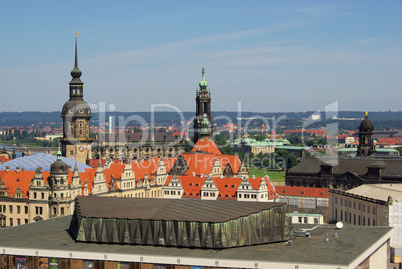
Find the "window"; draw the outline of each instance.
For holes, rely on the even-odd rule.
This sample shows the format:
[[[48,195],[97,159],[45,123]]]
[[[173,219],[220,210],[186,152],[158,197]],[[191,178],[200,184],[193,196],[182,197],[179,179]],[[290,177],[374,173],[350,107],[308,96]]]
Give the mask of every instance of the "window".
[[[54,207],[53,210],[53,215],[56,215],[57,211],[56,207]]]
[[[374,214],[375,216],[376,212],[376,208],[374,206],[372,209],[372,214]]]
[[[20,214],[21,212],[21,207],[19,206],[17,206],[17,214]]]
[[[335,198],[335,204],[339,203],[338,202],[338,200],[336,196]]]
[[[364,204],[363,207],[363,212],[365,212],[366,208]]]
[[[363,217],[363,226],[365,226],[365,217]]]
[[[33,193],[34,199],[38,198],[37,197],[37,196],[36,192]]]
[[[0,204],[0,213],[2,213],[2,208],[3,208]]]
[[[358,206],[358,210],[361,210],[361,204],[359,202]]]
[[[353,209],[356,209],[356,202],[353,202]]]
[[[24,208],[25,214],[28,214],[28,206],[25,206]]]
[[[373,226],[375,226],[375,220],[373,220]]]
[[[352,204],[351,201],[349,201],[349,205],[350,209]]]
[[[43,207],[39,207],[39,212],[41,216],[43,213]]]
[[[59,208],[61,209],[61,215],[64,215],[64,207]]]
[[[41,198],[44,199],[44,193],[42,191],[41,195]]]
[[[340,199],[340,205],[343,205],[343,199]]]
[[[19,218],[17,220],[17,225],[21,225],[21,222]]]
[[[370,226],[370,218],[368,218],[368,226]]]
[[[341,212],[340,217],[341,222],[343,219],[343,211],[341,210],[340,214]]]
[[[302,223],[302,217],[298,217],[298,222],[301,223]]]
[[[35,207],[36,216],[37,215],[39,215],[39,207]]]
[[[347,222],[347,212],[345,210],[345,222]]]
[[[304,217],[304,223],[308,223],[308,217]]]
[[[12,215],[13,211],[13,206],[11,205],[9,205],[9,211]],[[11,224],[11,226],[12,226],[12,225]]]
[[[358,225],[361,225],[361,216],[358,216]]]
[[[28,223],[28,219],[24,219],[24,223],[27,224]]]
[[[356,225],[356,215],[354,213],[353,218],[353,225]]]
[[[370,206],[367,206],[367,213],[370,213]]]
[[[13,226],[13,219],[11,217],[9,220],[9,226]]]

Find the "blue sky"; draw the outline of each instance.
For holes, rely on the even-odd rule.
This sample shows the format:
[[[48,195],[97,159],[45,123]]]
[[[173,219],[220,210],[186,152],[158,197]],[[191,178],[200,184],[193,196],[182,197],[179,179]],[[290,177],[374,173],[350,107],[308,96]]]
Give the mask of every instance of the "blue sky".
[[[201,68],[205,66],[205,75],[212,93],[212,111],[235,111],[241,101],[242,111],[269,112],[307,111],[320,109],[337,100],[340,110],[367,110],[371,111],[402,110],[402,1],[229,1],[1,1],[0,22],[2,26],[0,58],[0,111],[59,111],[68,99],[68,86],[74,58],[74,31],[79,31],[78,42],[79,66],[83,73],[84,99],[93,104],[104,102],[115,105],[117,111],[149,111],[152,104],[171,104],[184,111],[195,111],[195,91],[201,78]]]

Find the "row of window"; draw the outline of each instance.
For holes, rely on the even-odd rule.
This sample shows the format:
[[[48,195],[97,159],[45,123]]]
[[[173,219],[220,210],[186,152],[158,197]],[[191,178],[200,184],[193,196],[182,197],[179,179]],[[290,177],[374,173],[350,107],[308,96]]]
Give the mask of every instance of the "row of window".
[[[6,208],[7,209],[6,205],[0,205],[0,213],[7,213],[7,212]],[[15,205],[16,211],[17,214],[21,214],[21,206],[17,205],[16,207]],[[9,213],[12,214],[13,214],[14,210],[14,206],[13,205],[9,205]],[[24,214],[28,214],[28,206],[24,206]]]
[[[210,197],[208,196],[212,197],[215,197],[216,195],[216,193],[214,192],[203,192],[203,196],[206,197]]]
[[[37,199],[38,196],[36,192],[33,192],[33,199]],[[45,199],[45,195],[42,191],[40,194],[41,194],[41,199]]]
[[[165,190],[164,193],[166,195],[176,195],[176,191],[169,191]],[[180,195],[182,193],[179,191],[177,191],[177,195]]]
[[[340,199],[340,205],[343,206],[347,207],[352,208],[352,204],[353,205],[353,209],[356,209],[356,203],[357,205],[357,210],[361,210],[364,212],[366,212],[366,206],[364,203],[363,205],[359,203],[354,202],[346,200],[347,199],[343,200],[341,197]],[[377,214],[376,213],[376,207],[372,206],[371,208],[368,204],[367,206],[367,213]],[[335,204],[338,204],[338,197],[335,197]]]
[[[244,194],[243,198],[248,199],[251,197],[251,199],[256,199],[257,197],[256,196],[258,195],[254,194]],[[241,198],[242,198],[242,194],[239,194],[238,197]]]
[[[356,214],[353,214],[353,220],[352,217],[352,213],[350,212],[343,212],[343,210],[340,210],[340,215],[338,218],[338,210],[336,207],[335,211],[336,219],[350,224],[357,225],[361,225],[366,226],[366,217],[364,216],[361,218],[360,214],[356,219]],[[375,226],[376,224],[375,220],[373,218],[372,223],[370,218],[367,218],[367,226]]]
[[[6,222],[6,218],[0,218],[0,227],[4,228],[5,227],[7,226]],[[9,218],[9,227],[10,227],[14,225],[14,221],[13,218]],[[17,225],[21,225],[21,220],[22,219],[18,218],[16,220],[17,224],[16,222]],[[28,219],[24,219],[24,223],[26,224],[28,223]]]

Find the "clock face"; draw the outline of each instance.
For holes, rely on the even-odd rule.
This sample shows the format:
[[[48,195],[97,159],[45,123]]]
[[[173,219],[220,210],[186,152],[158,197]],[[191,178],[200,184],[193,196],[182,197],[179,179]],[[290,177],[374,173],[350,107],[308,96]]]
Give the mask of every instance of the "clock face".
[[[79,149],[80,152],[83,152],[84,151],[84,147],[82,146],[80,146]]]

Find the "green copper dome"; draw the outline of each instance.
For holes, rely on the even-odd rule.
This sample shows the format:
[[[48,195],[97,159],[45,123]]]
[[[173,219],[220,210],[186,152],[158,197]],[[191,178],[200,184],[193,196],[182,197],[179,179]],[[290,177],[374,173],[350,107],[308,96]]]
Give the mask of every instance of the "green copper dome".
[[[210,134],[209,123],[208,119],[206,114],[204,114],[203,117],[203,119],[201,123],[201,127],[200,134],[204,135],[208,135]]]
[[[205,71],[204,72],[204,67],[202,67],[202,78],[200,82],[199,83],[200,88],[205,88],[209,85],[208,84],[204,77]]]

